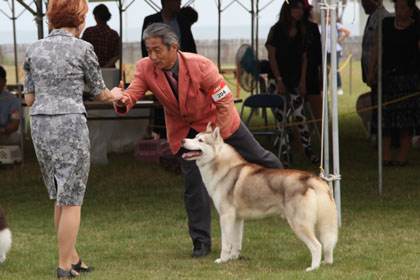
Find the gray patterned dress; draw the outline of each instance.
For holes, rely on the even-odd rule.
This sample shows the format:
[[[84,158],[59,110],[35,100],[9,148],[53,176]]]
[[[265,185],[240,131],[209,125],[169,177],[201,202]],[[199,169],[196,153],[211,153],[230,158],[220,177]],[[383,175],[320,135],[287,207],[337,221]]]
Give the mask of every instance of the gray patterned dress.
[[[32,44],[27,50],[23,66],[25,72],[24,89],[25,93],[35,92],[35,99],[30,112],[31,118],[31,134],[36,153],[50,199],[57,199],[57,206],[74,205],[82,205],[90,167],[90,150],[89,134],[86,121],[86,110],[83,104],[83,91],[85,82],[91,90],[91,95],[97,95],[104,91],[106,87],[102,78],[98,61],[91,44],[75,37],[68,31],[58,29],[52,31],[47,37]]]

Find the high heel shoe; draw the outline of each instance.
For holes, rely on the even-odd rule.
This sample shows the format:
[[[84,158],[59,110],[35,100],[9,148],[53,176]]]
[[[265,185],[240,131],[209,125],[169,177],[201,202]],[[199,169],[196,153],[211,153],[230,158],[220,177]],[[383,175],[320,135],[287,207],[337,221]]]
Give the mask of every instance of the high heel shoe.
[[[57,278],[60,280],[75,278],[79,277],[80,275],[73,269],[72,269],[68,271],[64,270],[59,267],[57,269]]]
[[[80,258],[79,261],[77,264],[72,264],[72,269],[80,273],[87,273],[93,271],[95,268],[93,266],[89,266],[86,268],[82,267],[82,261]]]

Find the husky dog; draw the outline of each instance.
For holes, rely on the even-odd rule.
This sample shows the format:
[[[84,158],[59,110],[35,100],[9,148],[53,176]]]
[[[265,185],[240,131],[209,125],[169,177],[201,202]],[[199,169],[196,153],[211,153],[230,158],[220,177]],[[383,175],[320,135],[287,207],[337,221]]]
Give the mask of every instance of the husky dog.
[[[8,227],[6,217],[3,209],[0,204],[0,263],[4,262],[6,258],[6,254],[9,250],[11,246],[12,242],[12,238],[11,233]]]
[[[293,231],[308,247],[312,256],[312,264],[305,271],[311,271],[320,267],[322,251],[324,252],[324,263],[329,264],[333,263],[333,251],[338,238],[338,226],[336,206],[328,185],[322,179],[311,173],[303,171],[270,169],[246,162],[230,145],[223,142],[218,126],[213,132],[209,123],[206,132],[199,133],[194,139],[182,139],[182,147],[189,150],[181,156],[186,160],[195,160],[207,190],[220,216],[222,246],[221,257],[214,262],[219,263],[238,258],[242,247],[242,239],[244,218],[260,218],[270,215],[281,215],[282,218],[286,218]]]

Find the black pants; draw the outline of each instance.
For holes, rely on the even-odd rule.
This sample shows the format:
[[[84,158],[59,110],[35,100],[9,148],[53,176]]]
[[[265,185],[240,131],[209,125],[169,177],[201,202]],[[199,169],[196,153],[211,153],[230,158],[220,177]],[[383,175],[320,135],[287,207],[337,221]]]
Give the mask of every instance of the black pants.
[[[184,201],[188,219],[188,223],[189,233],[194,244],[199,242],[211,245],[211,214],[210,199],[201,177],[201,175],[195,161],[190,161],[184,160],[181,156],[186,150],[182,148],[178,154],[182,171],[184,175],[185,186],[184,197]],[[272,168],[283,169],[281,162],[274,154],[266,150],[261,146],[243,123],[241,123],[237,131],[225,141],[236,149],[237,152],[249,162],[258,164],[268,168]],[[186,138],[193,138],[198,132],[192,129]]]

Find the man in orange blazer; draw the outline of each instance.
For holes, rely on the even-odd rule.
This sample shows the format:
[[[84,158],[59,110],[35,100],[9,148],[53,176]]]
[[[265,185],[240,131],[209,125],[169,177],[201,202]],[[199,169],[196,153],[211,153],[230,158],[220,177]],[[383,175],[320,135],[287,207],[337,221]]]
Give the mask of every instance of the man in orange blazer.
[[[194,246],[192,257],[200,257],[208,255],[211,250],[211,213],[210,200],[201,177],[199,170],[194,161],[186,161],[181,157],[185,150],[181,146],[181,140],[185,138],[193,138],[198,132],[205,131],[209,121],[219,127],[225,142],[232,145],[247,161],[271,168],[283,168],[279,159],[260,145],[242,122],[236,109],[232,93],[226,85],[215,64],[205,57],[196,54],[180,52],[178,48],[178,38],[172,27],[162,23],[154,23],[144,30],[143,36],[149,56],[140,60],[136,64],[136,70],[130,86],[125,90],[123,99],[114,104],[116,112],[121,115],[125,115],[148,90],[152,91],[164,108],[168,140],[173,153],[178,155],[182,171],[185,178],[185,187],[184,198],[188,221],[189,232]]]

